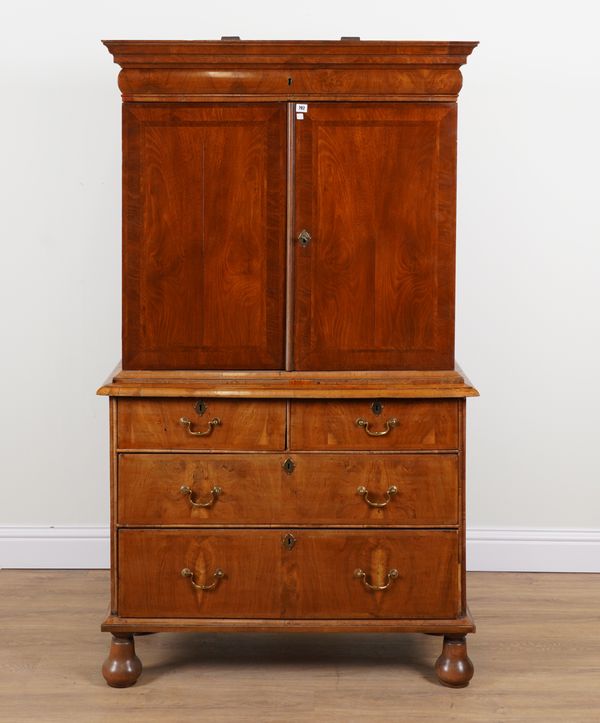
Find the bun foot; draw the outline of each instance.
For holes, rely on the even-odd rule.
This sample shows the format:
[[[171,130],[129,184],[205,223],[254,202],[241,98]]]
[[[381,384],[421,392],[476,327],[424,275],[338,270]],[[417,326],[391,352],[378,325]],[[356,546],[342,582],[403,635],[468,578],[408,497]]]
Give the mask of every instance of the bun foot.
[[[117,688],[122,688],[129,687],[135,684],[142,671],[142,663],[135,653],[134,639],[132,634],[114,634],[112,638],[109,654],[102,667],[102,673],[108,685]]]
[[[474,667],[467,654],[466,636],[462,635],[445,635],[444,638],[442,652],[435,664],[435,671],[441,683],[449,687],[458,688],[466,687],[469,683],[474,673]]]

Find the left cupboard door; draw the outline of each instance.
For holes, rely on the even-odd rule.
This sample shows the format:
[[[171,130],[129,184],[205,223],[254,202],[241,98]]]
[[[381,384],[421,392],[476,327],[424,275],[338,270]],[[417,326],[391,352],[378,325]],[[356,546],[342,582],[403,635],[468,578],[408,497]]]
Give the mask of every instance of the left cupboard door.
[[[123,369],[284,369],[285,356],[286,174],[286,108],[284,103],[228,104],[124,103],[123,110]]]

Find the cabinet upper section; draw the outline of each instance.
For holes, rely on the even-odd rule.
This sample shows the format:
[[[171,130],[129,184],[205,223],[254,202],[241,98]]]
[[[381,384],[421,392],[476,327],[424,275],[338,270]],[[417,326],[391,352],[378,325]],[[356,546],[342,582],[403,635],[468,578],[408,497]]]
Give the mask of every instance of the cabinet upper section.
[[[263,98],[267,100],[326,99],[362,99],[440,101],[455,101],[462,84],[460,69],[478,42],[363,41],[349,39],[337,41],[171,41],[111,40],[103,41],[121,69],[119,84],[124,101],[180,101],[232,97],[239,101]]]

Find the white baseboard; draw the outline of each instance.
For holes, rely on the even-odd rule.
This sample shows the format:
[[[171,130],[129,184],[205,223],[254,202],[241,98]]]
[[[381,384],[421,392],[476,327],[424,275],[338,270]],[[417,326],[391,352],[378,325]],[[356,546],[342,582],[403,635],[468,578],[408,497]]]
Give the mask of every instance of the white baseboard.
[[[503,528],[499,529],[475,528],[467,531],[467,568],[474,571],[563,572],[600,572],[600,530],[536,529]],[[109,532],[107,526],[63,527],[22,527],[0,526],[0,568],[31,568],[84,569],[105,568],[109,567]]]
[[[498,529],[476,528],[467,530],[467,569],[474,571],[556,572],[579,572],[600,573],[600,529],[534,529],[504,528]]]
[[[109,528],[105,526],[94,526],[76,527],[72,526],[24,527],[0,526],[0,568],[25,568],[35,569],[47,568],[66,569],[109,568],[110,562]]]

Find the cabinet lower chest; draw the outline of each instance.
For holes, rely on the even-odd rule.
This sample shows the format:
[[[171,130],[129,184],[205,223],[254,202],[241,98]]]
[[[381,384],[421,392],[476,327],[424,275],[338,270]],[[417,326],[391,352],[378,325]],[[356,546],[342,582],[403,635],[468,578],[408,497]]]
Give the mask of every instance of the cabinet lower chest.
[[[259,619],[284,620],[453,619],[465,614],[464,569],[462,409],[460,400],[267,400],[127,398],[113,401],[113,614],[126,619]]]

